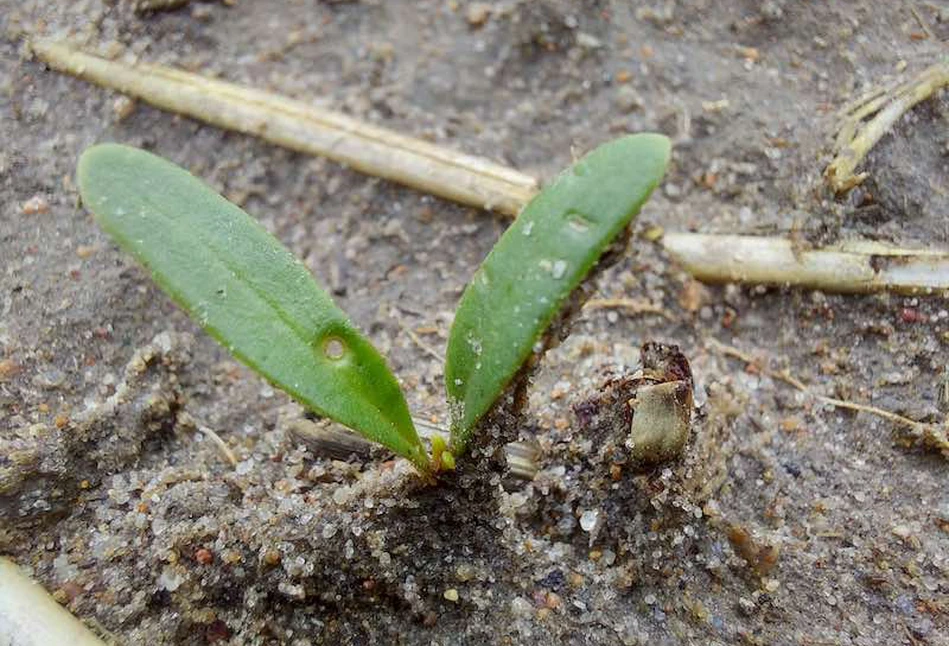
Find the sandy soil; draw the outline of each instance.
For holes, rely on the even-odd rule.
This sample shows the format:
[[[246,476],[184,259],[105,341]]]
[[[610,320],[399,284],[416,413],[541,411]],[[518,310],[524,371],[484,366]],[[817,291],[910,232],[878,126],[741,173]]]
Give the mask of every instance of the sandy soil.
[[[406,328],[442,352],[456,299],[506,221],[138,104],[131,112],[115,94],[49,71],[29,57],[25,41],[35,33],[64,37],[106,55],[175,65],[338,108],[361,118],[550,177],[579,153],[622,132],[658,129],[675,139],[673,168],[635,226],[710,232],[784,232],[820,240],[860,237],[938,245],[949,243],[946,97],[920,104],[868,159],[872,182],[840,202],[825,194],[820,179],[838,107],[876,81],[921,70],[946,53],[949,7],[940,2],[623,2],[503,1],[479,16],[472,3],[398,0],[199,3],[152,15],[135,14],[130,2],[0,0],[0,514],[0,553],[14,559],[100,634],[127,644],[834,644],[948,644],[949,633],[949,461],[901,440],[889,421],[828,408],[709,347],[714,338],[792,372],[821,393],[880,406],[923,421],[946,415],[949,314],[945,300],[696,285],[653,244],[637,237],[625,259],[598,280],[599,295],[660,304],[666,315],[587,309],[565,344],[548,355],[535,376],[527,417],[512,433],[540,446],[540,472],[532,483],[470,464],[440,487],[424,488],[406,465],[377,451],[363,461],[333,462],[290,433],[303,411],[228,356],[152,285],[143,271],[113,246],[78,203],[73,174],[77,156],[89,144],[111,140],[143,146],[186,166],[257,217],[302,259],[389,358],[418,415],[445,422],[441,364],[412,340]],[[605,374],[631,369],[646,339],[677,343],[691,360],[697,386],[694,436],[684,460],[644,475],[604,462],[575,405],[596,396]],[[240,460],[233,468],[195,424],[214,429]]]

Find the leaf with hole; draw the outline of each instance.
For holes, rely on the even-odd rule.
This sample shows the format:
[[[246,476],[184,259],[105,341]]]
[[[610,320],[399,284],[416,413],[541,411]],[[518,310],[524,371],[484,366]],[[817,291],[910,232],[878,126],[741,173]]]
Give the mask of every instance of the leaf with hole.
[[[450,332],[446,360],[445,380],[452,411],[452,451],[459,456],[482,416],[488,412],[530,355],[533,348],[568,299],[613,240],[624,230],[664,175],[671,149],[667,137],[654,134],[637,134],[610,141],[588,154],[535,197],[505,232],[474,275],[462,297]]]
[[[429,472],[429,460],[418,437],[398,383],[380,355],[317,284],[304,266],[256,221],[185,170],[143,150],[106,143],[88,149],[79,160],[78,177],[83,203],[92,211],[102,228],[151,272],[152,278],[212,336],[243,362],[313,411],[338,421],[412,461],[422,472]]]

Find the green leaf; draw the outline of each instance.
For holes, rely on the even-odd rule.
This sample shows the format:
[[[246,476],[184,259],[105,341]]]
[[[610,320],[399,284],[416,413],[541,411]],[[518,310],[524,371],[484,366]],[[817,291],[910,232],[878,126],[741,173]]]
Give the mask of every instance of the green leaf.
[[[313,279],[303,264],[251,217],[183,169],[148,152],[120,145],[106,144],[86,149],[78,164],[78,179],[83,202],[92,211],[101,227],[151,272],[152,279],[233,355],[313,411],[336,420],[412,461],[423,473],[429,470],[429,460],[417,435],[399,385],[382,358]]]
[[[461,453],[480,418],[488,411],[529,356],[533,348],[573,290],[580,284],[614,238],[625,228],[660,181],[668,162],[671,147],[666,137],[654,134],[638,134],[618,139],[598,147],[557,178],[527,205],[487,256],[464,292],[450,332],[446,361],[446,385],[452,412],[452,448],[456,456]]]

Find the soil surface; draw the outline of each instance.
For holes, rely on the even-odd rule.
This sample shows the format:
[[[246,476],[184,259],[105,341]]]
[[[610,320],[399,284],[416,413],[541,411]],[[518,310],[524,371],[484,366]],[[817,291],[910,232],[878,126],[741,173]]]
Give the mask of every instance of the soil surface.
[[[949,644],[949,460],[918,446],[888,420],[829,407],[765,374],[785,367],[818,393],[882,407],[917,420],[938,422],[948,413],[949,316],[945,299],[838,295],[784,289],[699,286],[642,233],[650,229],[783,234],[824,241],[862,237],[937,246],[949,244],[947,99],[939,96],[918,106],[875,148],[867,163],[871,181],[839,201],[826,193],[821,178],[840,107],[875,84],[914,75],[946,54],[949,6],[941,2],[658,1],[646,3],[546,0],[474,3],[421,0],[192,2],[173,10],[143,14],[127,1],[0,0],[0,553],[13,559],[105,639],[128,644],[717,644],[834,645]],[[655,311],[588,306],[564,344],[547,354],[535,374],[524,419],[499,431],[535,445],[539,472],[530,482],[462,457],[459,472],[434,488],[421,483],[406,463],[377,450],[360,459],[335,461],[299,436],[303,410],[230,357],[164,296],[134,262],[114,246],[79,203],[73,172],[82,149],[113,140],[148,148],[188,168],[256,217],[298,255],[390,360],[417,415],[440,425],[448,419],[439,359],[461,289],[508,222],[498,216],[448,203],[341,167],[151,108],[53,71],[31,58],[25,42],[35,35],[61,37],[108,57],[162,63],[293,96],[549,178],[576,156],[621,133],[653,129],[674,138],[670,174],[639,217],[627,255],[597,280],[597,298],[628,298]],[[690,360],[696,386],[692,438],[682,459],[643,473],[605,455],[580,403],[602,399],[605,379],[633,371],[646,340],[677,344]],[[721,354],[713,338],[757,358],[751,366]],[[203,426],[216,432],[237,459],[233,467]]]

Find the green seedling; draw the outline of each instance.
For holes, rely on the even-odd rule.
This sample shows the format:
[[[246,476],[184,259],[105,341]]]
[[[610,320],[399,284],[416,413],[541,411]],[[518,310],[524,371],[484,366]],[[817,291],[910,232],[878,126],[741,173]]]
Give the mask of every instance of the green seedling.
[[[504,391],[562,307],[612,241],[625,228],[663,176],[670,152],[666,137],[646,134],[621,138],[595,149],[532,200],[490,253],[464,293],[450,335],[445,373],[452,412],[451,447],[436,435],[430,459],[417,435],[405,400],[386,362],[318,285],[302,264],[257,222],[186,171],[147,152],[113,143],[91,147],[79,159],[78,178],[82,198],[103,229],[150,271],[155,282],[236,357],[314,412],[335,420],[411,461],[425,475],[452,468],[478,423]]]
[[[625,229],[663,176],[671,149],[666,136],[639,133],[606,143],[585,156],[530,202],[490,252],[464,292],[449,336],[445,374],[446,386],[452,411],[451,450],[460,456],[483,414],[488,412],[532,352],[534,346],[611,242]]]

